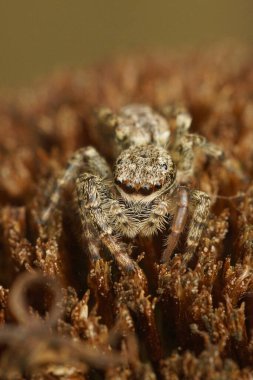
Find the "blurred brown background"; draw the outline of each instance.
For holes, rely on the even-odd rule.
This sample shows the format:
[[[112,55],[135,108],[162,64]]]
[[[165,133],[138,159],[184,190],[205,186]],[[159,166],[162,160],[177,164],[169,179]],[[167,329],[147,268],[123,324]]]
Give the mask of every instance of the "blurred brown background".
[[[130,50],[156,47],[173,48],[179,46],[203,45],[226,39],[236,39],[253,42],[253,0],[124,0],[95,0],[91,1],[81,0],[0,0],[0,87],[15,86],[29,83],[35,78],[42,76],[56,68],[68,65],[77,66],[91,63],[109,55]]]

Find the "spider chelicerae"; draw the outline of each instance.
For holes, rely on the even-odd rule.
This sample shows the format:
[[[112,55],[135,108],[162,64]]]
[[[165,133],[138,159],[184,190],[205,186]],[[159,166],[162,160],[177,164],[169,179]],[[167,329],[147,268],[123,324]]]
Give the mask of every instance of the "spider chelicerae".
[[[163,109],[166,118],[146,105],[132,104],[124,107],[116,114],[109,109],[103,108],[97,113],[98,125],[102,126],[103,131],[109,130],[114,137],[116,156],[113,170],[94,147],[88,146],[77,150],[69,161],[64,175],[59,178],[48,208],[44,210],[42,217],[44,223],[49,220],[55,208],[59,207],[62,191],[66,184],[75,179],[78,206],[84,235],[88,245],[90,260],[94,262],[101,258],[102,246],[107,248],[116,261],[119,267],[125,270],[135,270],[137,266],[136,262],[128,255],[123,238],[148,237],[164,230],[169,223],[171,224],[164,251],[161,256],[161,262],[165,263],[169,261],[178,242],[180,235],[184,230],[188,216],[190,221],[187,231],[185,260],[189,260],[194,253],[198,244],[209,213],[210,205],[210,197],[204,192],[187,187],[187,182],[193,173],[195,153],[198,148],[202,149],[206,155],[219,159],[223,156],[222,150],[217,146],[209,142],[201,135],[189,133],[192,118],[185,109],[169,106]],[[170,129],[174,129],[173,136]]]

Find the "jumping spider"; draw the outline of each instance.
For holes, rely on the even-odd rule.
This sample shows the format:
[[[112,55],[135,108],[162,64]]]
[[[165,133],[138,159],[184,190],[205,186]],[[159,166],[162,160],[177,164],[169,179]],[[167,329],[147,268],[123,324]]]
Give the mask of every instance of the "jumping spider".
[[[69,181],[76,179],[77,200],[84,235],[87,241],[90,258],[93,262],[101,258],[101,245],[105,246],[110,252],[120,267],[127,270],[134,270],[137,264],[128,256],[122,237],[133,238],[137,236],[149,237],[165,229],[171,216],[171,231],[166,242],[166,247],[162,253],[161,262],[166,263],[170,258],[185,227],[187,216],[191,217],[187,234],[185,260],[190,260],[198,244],[209,213],[210,199],[206,193],[188,188],[186,184],[193,171],[195,154],[195,149],[200,148],[208,155],[219,159],[223,154],[220,148],[206,141],[203,136],[188,133],[191,122],[191,117],[185,110],[169,107],[165,111],[167,118],[153,111],[149,106],[136,104],[125,106],[116,114],[107,109],[101,109],[98,113],[98,124],[103,125],[104,129],[109,128],[115,138],[117,151],[117,157],[112,171],[105,159],[91,146],[82,148],[75,152],[69,162],[64,175],[58,181],[49,206],[44,212],[42,218],[44,222],[48,220],[52,212],[59,204],[61,197],[61,190]],[[172,124],[174,127],[173,140],[170,136]]]

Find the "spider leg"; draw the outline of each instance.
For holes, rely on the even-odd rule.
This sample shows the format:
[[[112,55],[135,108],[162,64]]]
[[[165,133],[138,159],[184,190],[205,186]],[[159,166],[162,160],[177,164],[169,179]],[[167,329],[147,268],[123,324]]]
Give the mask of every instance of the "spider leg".
[[[207,156],[209,156],[219,160],[223,160],[224,158],[224,153],[222,149],[218,146],[215,144],[208,142],[206,138],[197,134],[188,134],[188,138],[192,140],[193,144],[193,148],[199,148],[203,150]]]
[[[190,200],[191,208],[193,207],[192,215],[188,233],[186,245],[187,245],[187,252],[184,256],[184,261],[187,262],[192,258],[195,251],[199,243],[200,238],[204,228],[209,214],[210,206],[210,200],[209,196],[205,193],[197,190],[193,190],[190,194]]]
[[[116,126],[118,122],[117,117],[117,115],[113,113],[113,111],[109,108],[105,107],[101,107],[96,110],[95,114],[98,124],[104,127],[106,126],[109,130],[111,128],[112,133],[114,133],[114,129]]]
[[[194,160],[195,156],[194,149],[202,149],[206,155],[212,157],[216,159],[222,160],[224,157],[223,150],[216,145],[208,142],[205,137],[201,136],[197,134],[192,134],[186,133],[176,140],[172,147],[171,152],[172,157],[175,162],[177,166],[177,178],[179,183],[186,183],[192,174],[194,167]]]
[[[181,137],[179,141],[174,144],[171,151],[171,155],[177,167],[177,181],[180,183],[186,183],[189,178],[192,174],[193,170],[193,163],[194,159],[193,144],[191,139],[188,139],[185,135]]]
[[[176,139],[179,139],[183,134],[187,133],[191,125],[192,119],[190,115],[184,107],[169,104],[167,105],[162,107],[160,111],[163,116],[165,116],[168,121],[169,125],[174,125],[176,137]]]
[[[82,217],[82,222],[83,234],[84,234],[86,242],[87,242],[88,249],[88,253],[90,261],[94,263],[95,262],[100,259],[101,259],[100,250],[101,252],[101,242],[99,239],[98,233],[96,231],[92,223],[92,220],[88,217],[87,216],[85,222],[84,222]]]
[[[91,129],[92,138],[96,143],[96,145],[100,147],[102,154],[114,159],[116,158],[118,153],[117,148],[115,142],[115,130],[118,124],[118,116],[109,108],[105,107],[101,107],[97,109],[96,108],[95,113],[96,127]]]
[[[181,186],[177,188],[177,207],[175,211],[171,228],[171,232],[168,237],[166,244],[166,247],[162,255],[161,262],[164,263],[168,262],[173,252],[177,245],[180,235],[184,229],[187,217],[188,209],[188,190],[184,187]]]
[[[132,271],[136,269],[136,265],[130,258],[126,252],[126,248],[114,234],[113,225],[114,219],[109,211],[114,209],[116,200],[112,199],[109,188],[101,178],[95,175],[88,173],[83,173],[76,181],[77,194],[79,206],[79,210],[82,224],[85,233],[88,233],[88,246],[91,259],[94,261],[101,257],[99,251],[98,242],[101,242],[110,252],[120,267],[128,271]]]
[[[44,210],[42,214],[41,219],[42,224],[47,223],[52,216],[56,208],[58,207],[61,200],[63,188],[76,178],[81,169],[85,169],[88,171],[96,173],[106,178],[111,176],[110,168],[106,162],[93,147],[89,146],[80,149],[75,152],[68,162],[67,167],[63,175],[58,179],[54,190],[51,196],[50,202],[48,207]]]

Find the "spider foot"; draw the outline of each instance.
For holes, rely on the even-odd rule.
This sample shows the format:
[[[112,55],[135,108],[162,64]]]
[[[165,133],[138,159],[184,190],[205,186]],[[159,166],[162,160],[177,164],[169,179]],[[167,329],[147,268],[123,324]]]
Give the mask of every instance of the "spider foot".
[[[189,267],[197,258],[196,254],[195,253],[196,250],[194,249],[189,249],[189,247],[186,251],[186,252],[183,253],[182,258],[182,265],[187,266],[185,267]]]

